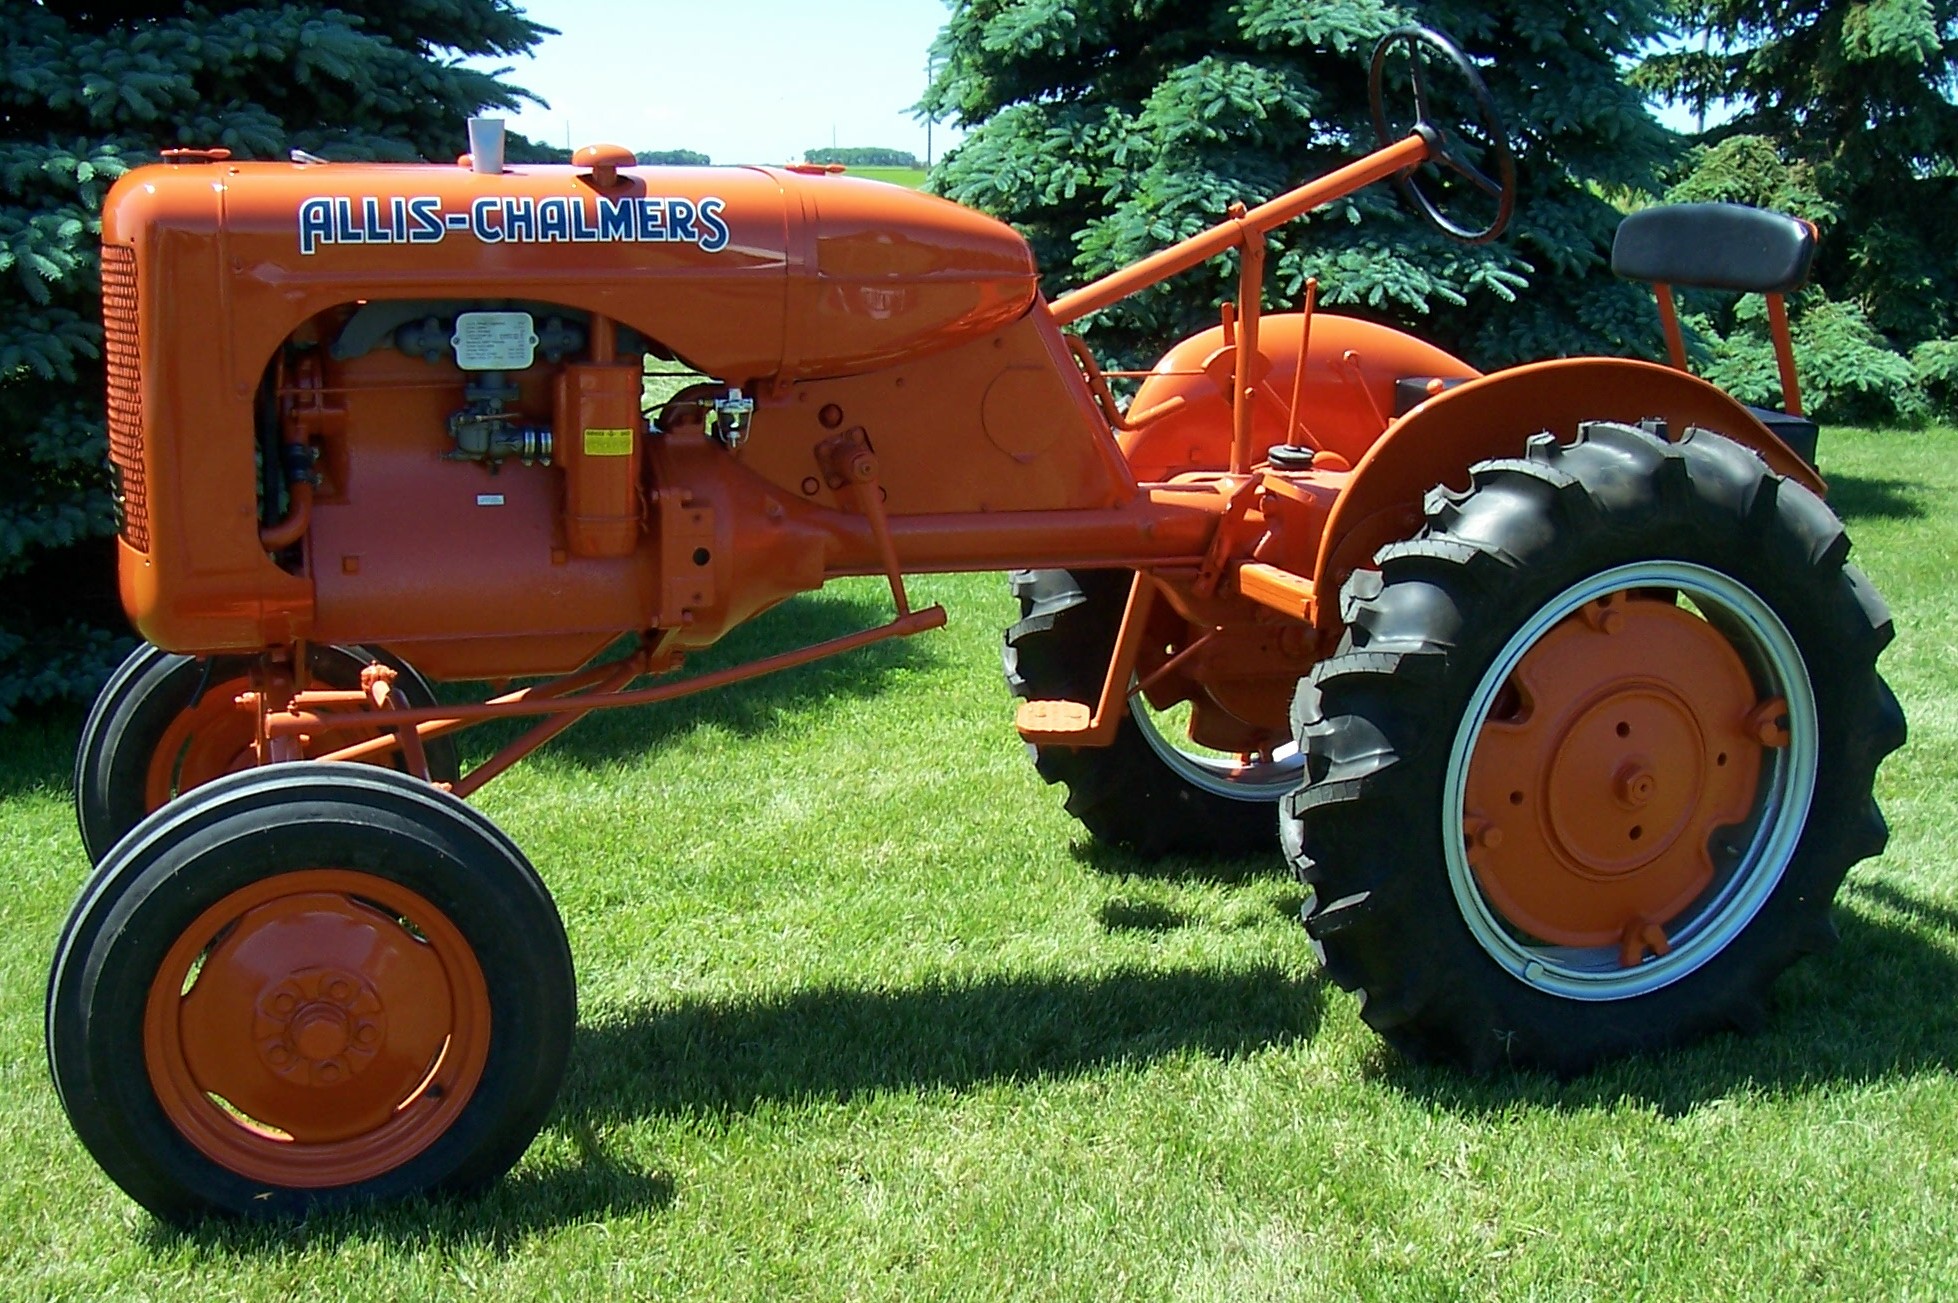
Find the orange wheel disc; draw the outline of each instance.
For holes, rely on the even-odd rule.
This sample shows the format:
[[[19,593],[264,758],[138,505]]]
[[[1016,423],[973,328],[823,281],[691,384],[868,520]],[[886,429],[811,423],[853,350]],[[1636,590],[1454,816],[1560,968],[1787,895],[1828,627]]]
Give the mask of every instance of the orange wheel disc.
[[[242,676],[209,685],[198,700],[171,719],[151,757],[144,786],[146,809],[153,811],[179,793],[253,765],[256,721],[252,713],[235,704],[238,696],[252,690],[249,678]]]
[[[1464,724],[1453,755],[1451,877],[1465,917],[1483,945],[1524,980],[1566,994],[1603,998],[1634,994],[1684,974],[1727,943],[1763,904],[1791,854],[1813,784],[1816,731],[1808,677],[1792,639],[1769,608],[1746,588],[1712,570],[1654,561],[1585,582],[1553,602],[1499,657],[1479,689],[1480,706]]]
[[[490,1041],[490,994],[473,949],[450,919],[421,895],[381,876],[321,868],[270,876],[223,897],[180,934],[154,976],[144,1009],[143,1040],[148,1078],[169,1122],[205,1157],[248,1180],[295,1188],[335,1188],[382,1176],[413,1159],[453,1125],[481,1081]]]
[[[147,817],[177,798],[228,775],[259,766],[255,708],[238,704],[258,680],[253,656],[229,655],[203,659],[146,645],[136,649],[113,674],[91,708],[77,740],[74,788],[78,827],[91,861],[99,863],[112,847]],[[437,701],[431,685],[410,666],[375,649],[315,643],[307,648],[308,684],[341,693],[358,688],[367,666],[382,663],[395,673],[393,700],[402,706],[432,706]],[[317,708],[358,721],[354,727],[294,738],[295,758],[313,758],[382,733],[358,717],[362,707],[345,698]],[[454,781],[459,771],[452,739],[439,736],[425,740],[426,777],[436,782]],[[376,764],[401,769],[399,751],[374,756]]]
[[[1484,891],[1504,917],[1527,933],[1567,947],[1617,943],[1630,929],[1669,924],[1713,880],[1712,839],[1717,830],[1741,822],[1752,808],[1760,770],[1761,744],[1748,733],[1747,720],[1760,704],[1744,664],[1717,629],[1673,603],[1620,594],[1601,597],[1548,631],[1513,670],[1502,713],[1485,722],[1468,774],[1463,820],[1469,860]]]

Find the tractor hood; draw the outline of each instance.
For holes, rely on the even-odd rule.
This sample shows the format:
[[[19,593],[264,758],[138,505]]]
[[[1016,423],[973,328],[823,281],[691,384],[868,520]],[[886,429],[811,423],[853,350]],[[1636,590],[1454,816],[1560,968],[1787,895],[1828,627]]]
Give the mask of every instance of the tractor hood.
[[[231,162],[192,154],[185,161],[135,170],[118,182],[104,210],[104,243],[133,246],[139,276],[162,244],[172,248],[173,285],[158,287],[178,328],[225,334],[237,344],[233,379],[254,383],[265,360],[245,340],[271,345],[314,313],[338,303],[384,299],[502,299],[549,301],[608,314],[704,372],[739,382],[846,375],[969,341],[1024,315],[1036,298],[1036,274],[1029,247],[1009,226],[936,197],[844,175],[771,168],[625,168],[604,179],[579,166],[514,167],[483,175],[462,166]]]

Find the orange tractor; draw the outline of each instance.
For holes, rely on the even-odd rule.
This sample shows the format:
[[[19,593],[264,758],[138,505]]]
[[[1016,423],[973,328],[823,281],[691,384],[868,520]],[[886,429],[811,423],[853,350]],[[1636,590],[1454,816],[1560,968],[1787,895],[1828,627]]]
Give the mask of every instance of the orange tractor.
[[[1046,302],[1026,243],[1008,227],[939,199],[812,169],[641,169],[618,147],[586,147],[569,167],[503,167],[493,131],[453,167],[230,162],[222,150],[184,150],[119,182],[103,216],[111,450],[120,507],[120,592],[147,645],[116,674],[85,723],[75,778],[81,833],[96,866],[57,944],[46,1024],[54,1080],[83,1144],[126,1192],[166,1219],[219,1210],[256,1214],[483,1184],[516,1162],[552,1107],[576,1018],[571,957],[550,896],[519,849],[463,799],[589,711],[665,700],[942,626],[944,611],[908,601],[907,574],[1011,569],[1022,612],[1004,646],[1021,736],[1092,834],[1144,854],[1284,851],[1312,892],[1304,926],[1371,1026],[1411,1057],[1566,1070],[1757,1020],[1776,974],[1832,938],[1829,903],[1848,866],[1885,845],[1872,779],[1904,723],[1874,664],[1892,629],[1808,463],[1775,434],[1799,419],[1754,412],[1676,366],[1580,357],[1484,375],[1436,347],[1349,315],[1263,311],[1266,233],[1373,183],[1395,179],[1433,222],[1469,241],[1494,238],[1517,191],[1507,136],[1471,63],[1433,33],[1407,28],[1384,41],[1372,68],[1378,151],[1111,277]],[[1218,327],[1172,347],[1123,404],[1072,325],[1136,290],[1235,249],[1243,286]],[[1624,257],[1646,279],[1784,290],[1801,280],[1814,234],[1793,220],[1723,211],[1647,220]],[[887,576],[895,614],[880,627],[689,679],[670,672],[746,618],[840,576]],[[472,723],[523,717],[535,724],[465,774],[451,735]],[[1437,72],[1466,85],[1480,121],[1451,129],[1428,112]],[[1383,67],[1413,60],[1414,127],[1389,130]],[[645,412],[646,360],[705,378]],[[480,704],[439,702],[428,680],[502,681]],[[1494,211],[1471,231],[1437,184]]]

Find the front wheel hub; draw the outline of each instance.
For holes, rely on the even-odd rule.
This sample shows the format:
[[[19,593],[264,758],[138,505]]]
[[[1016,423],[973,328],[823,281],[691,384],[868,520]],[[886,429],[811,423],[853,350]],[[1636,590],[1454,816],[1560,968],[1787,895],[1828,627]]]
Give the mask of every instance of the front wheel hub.
[[[287,1080],[329,1087],[350,1079],[374,1063],[386,1040],[388,1023],[379,993],[371,982],[354,972],[332,968],[306,968],[268,985],[258,1000],[253,1032],[264,1064]]]
[[[321,1187],[355,1183],[392,1171],[442,1135],[466,1106],[483,1072],[490,1037],[488,988],[473,949],[446,914],[418,893],[379,875],[342,870],[309,870],[270,876],[223,898],[181,934],[156,974],[145,1010],[145,1058],[157,1099],[174,1125],[205,1156],[247,1179],[286,1186]]]

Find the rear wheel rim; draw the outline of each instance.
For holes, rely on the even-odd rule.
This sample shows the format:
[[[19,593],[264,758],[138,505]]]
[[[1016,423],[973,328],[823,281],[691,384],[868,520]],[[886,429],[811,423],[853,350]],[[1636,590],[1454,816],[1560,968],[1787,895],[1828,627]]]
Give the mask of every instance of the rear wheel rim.
[[[1450,887],[1461,916],[1480,947],[1519,982],[1550,994],[1592,1002],[1637,997],[1678,982],[1726,949],[1758,914],[1777,887],[1799,840],[1814,792],[1820,736],[1813,692],[1797,643],[1771,608],[1746,586],[1718,571],[1683,561],[1653,561],[1618,567],[1577,583],[1543,606],[1506,644],[1476,686],[1450,749],[1443,806],[1443,846]],[[1592,657],[1595,681],[1567,698],[1530,703],[1530,685],[1562,676]],[[1683,665],[1654,654],[1637,663],[1639,650],[1684,650]],[[1700,871],[1681,867],[1696,855],[1706,861]],[[1612,639],[1636,639],[1629,653]]]
[[[1304,775],[1304,758],[1295,741],[1285,740],[1267,753],[1250,757],[1237,757],[1188,745],[1171,736],[1172,725],[1160,719],[1140,693],[1129,698],[1130,715],[1148,748],[1177,776],[1194,787],[1221,798],[1252,803],[1273,803],[1299,787]]]
[[[482,1080],[490,1038],[490,995],[474,950],[450,918],[422,895],[386,878],[365,872],[319,869],[273,875],[224,896],[181,932],[154,975],[145,1007],[143,1045],[148,1080],[169,1123],[207,1159],[250,1181],[292,1188],[339,1188],[380,1177],[413,1159],[453,1126]]]

